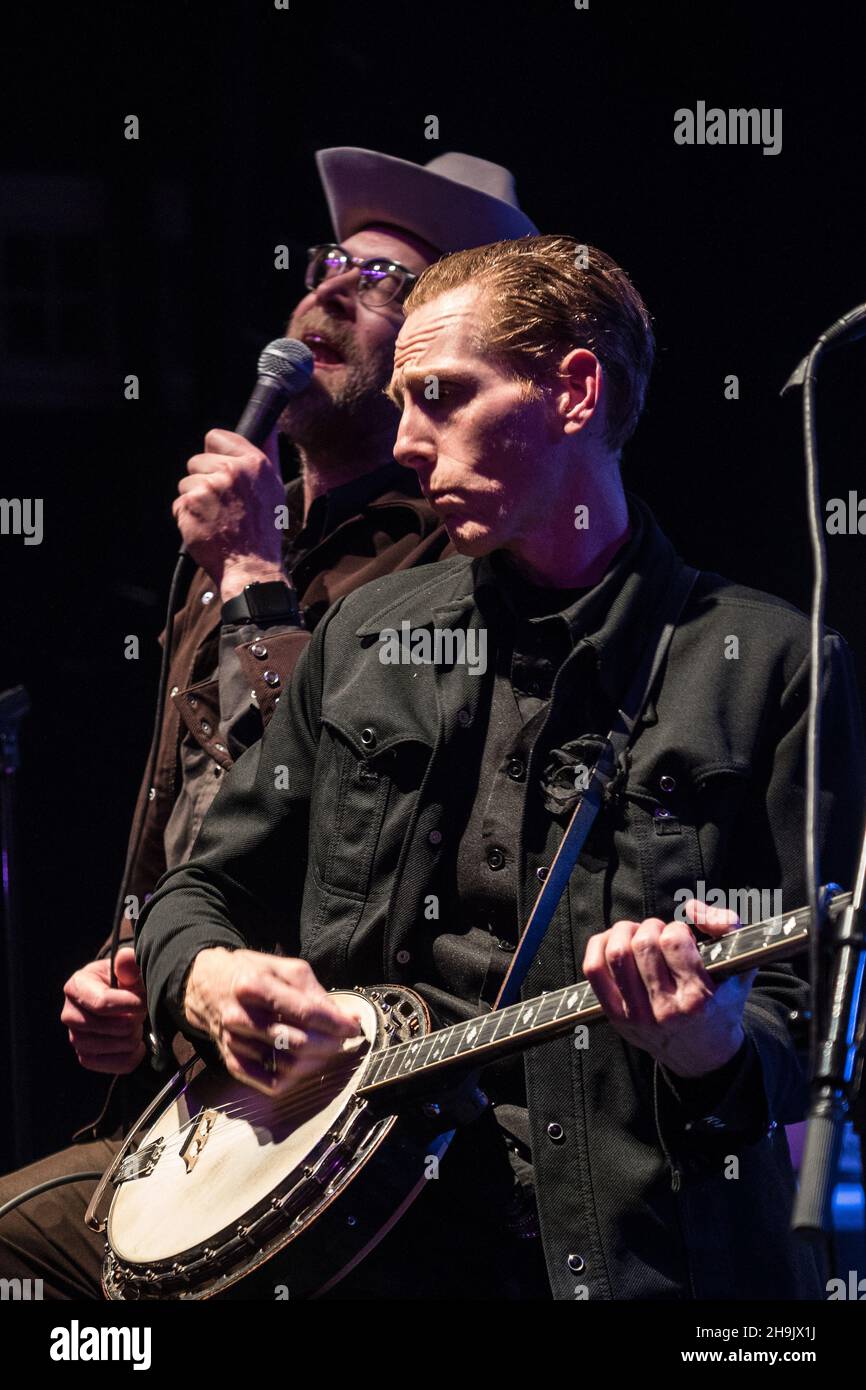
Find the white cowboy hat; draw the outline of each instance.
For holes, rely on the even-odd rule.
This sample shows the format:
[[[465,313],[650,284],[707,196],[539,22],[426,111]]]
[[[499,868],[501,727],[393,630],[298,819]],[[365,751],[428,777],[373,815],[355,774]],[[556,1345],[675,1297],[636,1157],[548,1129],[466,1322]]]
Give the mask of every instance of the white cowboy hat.
[[[423,166],[395,157],[355,147],[337,147],[317,151],[316,158],[337,241],[342,241],[369,224],[382,223],[402,228],[425,240],[444,254],[497,241],[538,234],[538,229],[519,207],[512,174],[502,166],[462,153],[444,153]]]

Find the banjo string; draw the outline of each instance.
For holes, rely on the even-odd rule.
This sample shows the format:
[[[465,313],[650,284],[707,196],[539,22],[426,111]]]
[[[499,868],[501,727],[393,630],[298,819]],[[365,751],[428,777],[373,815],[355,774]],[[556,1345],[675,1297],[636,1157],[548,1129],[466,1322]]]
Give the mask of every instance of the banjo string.
[[[163,1137],[166,1141],[162,1156],[177,1155],[186,1140],[188,1130],[197,1123],[206,1109],[213,1110],[228,1119],[249,1122],[268,1119],[281,1123],[293,1120],[309,1108],[309,1101],[327,1078],[326,1072],[307,1080],[281,1098],[271,1101],[261,1091],[254,1100],[228,1102],[223,1105],[206,1106],[204,1102],[196,1115],[191,1116],[179,1127]],[[369,1064],[390,1049],[380,1048],[363,1055],[353,1066],[346,1069],[344,1083],[364,1065]],[[231,1130],[213,1138],[218,1139],[237,1138]]]
[[[166,1141],[164,1155],[174,1150],[178,1153],[186,1137],[185,1132],[197,1123],[206,1109],[210,1109],[229,1119],[250,1121],[262,1117],[268,1117],[281,1122],[293,1119],[308,1108],[308,1103],[327,1077],[322,1074],[303,1083],[282,1098],[270,1103],[263,1093],[249,1101],[228,1102],[224,1105],[207,1106],[203,1103],[201,1109],[176,1129],[163,1137]],[[346,1080],[360,1068],[361,1063],[356,1063],[351,1069],[347,1069],[345,1075]]]

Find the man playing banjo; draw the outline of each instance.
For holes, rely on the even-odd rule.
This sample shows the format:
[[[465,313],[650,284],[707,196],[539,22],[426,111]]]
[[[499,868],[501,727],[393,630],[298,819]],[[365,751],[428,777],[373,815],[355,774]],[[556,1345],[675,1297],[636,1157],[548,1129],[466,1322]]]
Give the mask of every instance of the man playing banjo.
[[[390,982],[417,990],[440,1025],[475,1016],[494,1003],[523,925],[560,844],[566,820],[628,689],[648,634],[685,568],[645,503],[622,487],[619,457],[640,416],[654,353],[649,313],[624,272],[604,253],[562,237],[528,237],[451,255],[424,272],[406,301],[389,392],[402,412],[394,458],[414,471],[459,554],[430,569],[387,576],[342,599],[323,617],[263,738],[227,775],[189,863],[169,872],[137,924],[137,950],[154,1030],[216,1048],[231,1076],[272,1097],[296,1093],[358,1034],[357,1021],[327,991]],[[815,1256],[787,1232],[794,1184],[784,1126],[803,1117],[806,1089],[795,1019],[807,1007],[808,988],[791,965],[776,963],[715,983],[699,957],[695,936],[721,939],[738,923],[734,912],[689,904],[690,925],[673,917],[686,885],[778,889],[787,910],[807,901],[801,861],[808,633],[805,616],[782,600],[701,571],[681,607],[658,681],[530,967],[524,999],[587,977],[608,1018],[583,1040],[563,1036],[481,1075],[493,1106],[457,1134],[435,1182],[330,1297],[633,1299],[822,1297],[824,1275]],[[828,880],[850,878],[860,823],[864,749],[850,656],[839,635],[828,631],[821,857]],[[486,670],[448,661],[383,661],[383,632],[485,631]]]

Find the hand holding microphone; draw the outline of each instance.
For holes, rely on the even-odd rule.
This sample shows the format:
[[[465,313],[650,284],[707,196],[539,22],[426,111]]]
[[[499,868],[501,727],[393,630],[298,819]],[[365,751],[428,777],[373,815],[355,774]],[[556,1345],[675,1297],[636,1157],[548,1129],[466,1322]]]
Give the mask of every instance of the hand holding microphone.
[[[190,457],[172,509],[188,553],[218,586],[223,603],[240,592],[246,584],[283,579],[280,533],[275,524],[275,509],[286,500],[277,462],[274,435],[269,441],[269,452],[258,449],[236,432],[214,428],[205,435],[205,452]]]
[[[271,343],[259,359],[259,378],[236,431],[213,429],[205,436],[205,451],[190,458],[172,509],[187,552],[219,587],[222,603],[240,594],[246,585],[285,579],[281,561],[281,533],[276,524],[276,509],[286,501],[278,460],[276,422],[288,399],[308,387],[313,371],[313,355],[304,343],[282,338]]]

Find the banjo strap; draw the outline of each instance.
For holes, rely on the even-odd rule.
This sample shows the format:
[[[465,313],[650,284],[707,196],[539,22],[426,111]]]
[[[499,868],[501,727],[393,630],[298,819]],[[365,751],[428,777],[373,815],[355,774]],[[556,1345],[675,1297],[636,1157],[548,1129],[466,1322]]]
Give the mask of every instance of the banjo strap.
[[[672,636],[699,574],[694,568],[683,565],[659,610],[656,623],[651,624],[642,659],[584,790],[572,814],[556,854],[534,904],[493,1007],[494,1012],[516,1002],[529,969],[558,905],[604,797],[631,742],[663,663]]]

